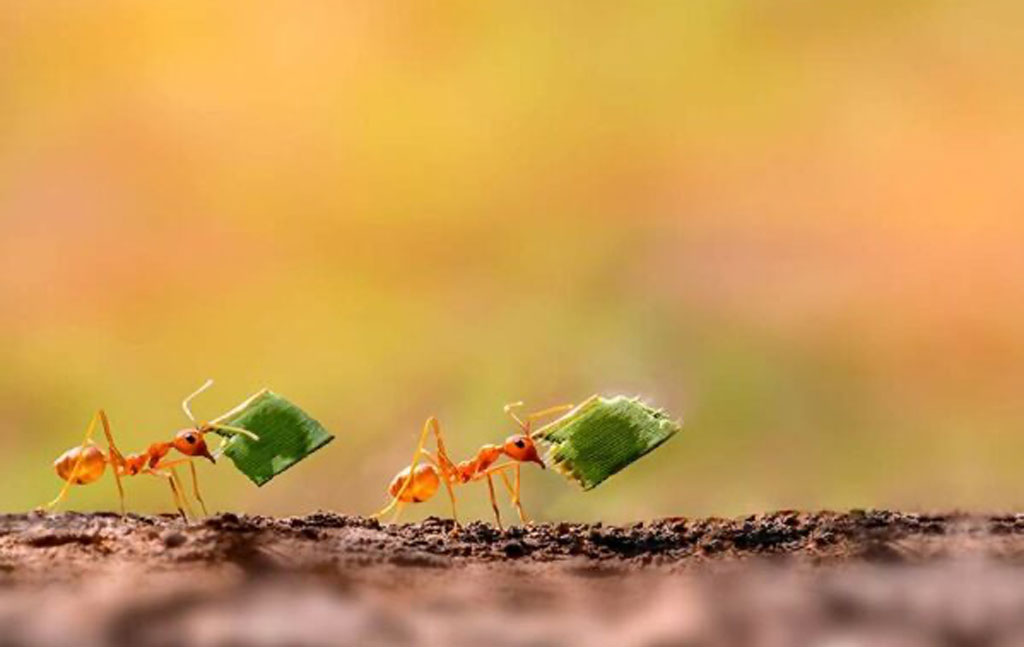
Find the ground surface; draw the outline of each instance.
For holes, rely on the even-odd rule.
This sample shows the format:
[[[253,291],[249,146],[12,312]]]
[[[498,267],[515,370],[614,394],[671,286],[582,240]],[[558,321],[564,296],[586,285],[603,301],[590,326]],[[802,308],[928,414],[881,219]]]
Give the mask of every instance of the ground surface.
[[[451,522],[431,519],[420,524],[383,526],[372,520],[326,513],[283,519],[219,515],[188,525],[176,518],[78,514],[2,516],[0,524],[0,644],[317,645],[774,645],[1024,645],[1024,516],[921,515],[856,511],[849,513],[782,513],[730,520],[669,519],[626,527],[548,523],[502,531],[474,522],[453,536]]]

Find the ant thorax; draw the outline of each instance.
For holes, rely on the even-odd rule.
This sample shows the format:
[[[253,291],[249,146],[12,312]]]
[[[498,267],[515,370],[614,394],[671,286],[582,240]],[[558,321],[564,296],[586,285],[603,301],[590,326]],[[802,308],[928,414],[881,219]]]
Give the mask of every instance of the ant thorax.
[[[456,467],[457,476],[461,482],[465,483],[491,466],[502,456],[503,452],[502,448],[496,445],[484,445],[478,451],[474,458],[459,463]]]

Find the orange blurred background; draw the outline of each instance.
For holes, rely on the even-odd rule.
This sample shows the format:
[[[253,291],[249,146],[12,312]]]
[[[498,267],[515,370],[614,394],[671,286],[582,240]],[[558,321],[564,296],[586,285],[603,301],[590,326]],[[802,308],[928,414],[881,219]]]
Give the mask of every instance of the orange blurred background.
[[[638,519],[664,515],[735,514],[784,507],[1009,508],[1023,503],[1024,273],[1020,171],[1024,154],[1022,3],[861,2],[419,3],[40,2],[8,0],[0,10],[0,430],[4,510],[25,510],[51,498],[60,487],[49,462],[79,440],[95,407],[107,408],[124,451],[140,449],[185,425],[178,402],[209,376],[218,384],[194,404],[199,416],[214,417],[264,385],[296,401],[338,434],[337,442],[260,490],[226,465],[201,467],[209,501],[216,509],[289,515],[319,508],[368,514],[384,503],[387,481],[407,460],[424,417],[440,415],[457,457],[511,433],[500,406],[518,398],[538,408],[599,393],[640,393],[686,420],[683,435],[586,495],[550,472],[526,471],[524,503],[540,519]],[[134,511],[170,511],[165,484],[137,478],[127,485]],[[112,509],[116,502],[112,481],[73,491],[69,508]],[[467,516],[488,516],[481,487],[461,493]],[[442,496],[409,515],[447,514]]]

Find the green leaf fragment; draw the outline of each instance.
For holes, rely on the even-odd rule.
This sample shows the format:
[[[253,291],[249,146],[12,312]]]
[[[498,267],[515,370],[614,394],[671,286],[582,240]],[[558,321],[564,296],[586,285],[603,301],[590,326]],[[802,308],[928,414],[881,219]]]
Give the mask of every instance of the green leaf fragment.
[[[594,395],[563,416],[534,433],[535,438],[551,445],[544,461],[581,485],[584,490],[589,490],[659,446],[680,430],[681,426],[662,410],[656,410],[635,397],[618,396],[607,398]]]
[[[224,454],[232,460],[237,468],[258,486],[263,485],[279,474],[330,442],[334,437],[321,424],[285,398],[265,388],[251,397],[233,410],[219,417],[212,423],[242,428],[257,435],[259,440],[221,430],[214,431],[227,439]]]

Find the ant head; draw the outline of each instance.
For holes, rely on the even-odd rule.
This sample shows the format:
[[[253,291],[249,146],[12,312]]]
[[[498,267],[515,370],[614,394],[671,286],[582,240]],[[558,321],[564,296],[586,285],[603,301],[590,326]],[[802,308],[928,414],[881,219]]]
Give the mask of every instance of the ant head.
[[[174,447],[183,454],[190,456],[202,456],[208,459],[212,462],[216,461],[209,451],[205,442],[204,437],[205,431],[194,428],[180,430],[175,436],[173,442]]]
[[[518,434],[508,437],[505,441],[503,447],[503,452],[512,459],[521,462],[532,462],[537,464],[544,468],[546,467],[538,454],[537,449],[532,439],[527,435]]]

